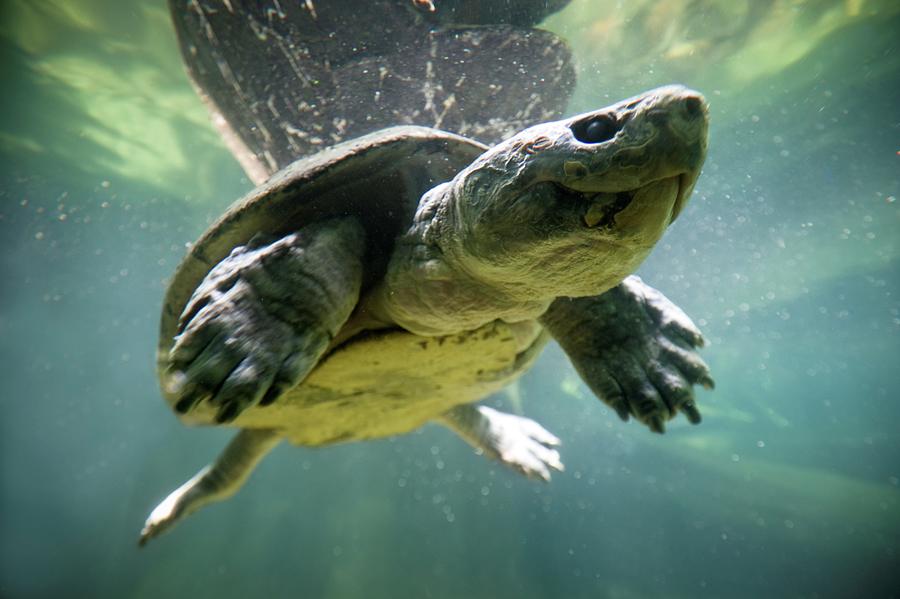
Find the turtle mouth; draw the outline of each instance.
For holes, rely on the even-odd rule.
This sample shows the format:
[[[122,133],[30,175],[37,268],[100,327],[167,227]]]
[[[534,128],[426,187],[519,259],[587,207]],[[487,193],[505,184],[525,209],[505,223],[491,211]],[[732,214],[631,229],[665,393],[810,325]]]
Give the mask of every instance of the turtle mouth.
[[[697,176],[690,173],[684,173],[678,176],[678,189],[672,210],[672,215],[670,219],[669,224],[673,223],[682,211],[687,202],[688,196],[693,192],[693,182]]]
[[[644,190],[656,185],[665,180],[659,180],[631,190],[612,192],[605,191],[597,192],[581,192],[569,189],[566,191],[576,194],[580,199],[581,220],[587,228],[598,230],[610,230],[616,227],[616,217],[630,206],[638,194]],[[671,203],[671,215],[667,224],[674,222],[684,206],[687,196],[690,191],[689,177],[686,173],[672,178],[678,183],[675,196],[659,197],[656,201],[666,201]]]
[[[584,208],[582,215],[582,220],[587,227],[593,229],[610,229],[614,227],[616,216],[628,207],[633,200],[637,190],[614,192],[602,192],[582,194]]]

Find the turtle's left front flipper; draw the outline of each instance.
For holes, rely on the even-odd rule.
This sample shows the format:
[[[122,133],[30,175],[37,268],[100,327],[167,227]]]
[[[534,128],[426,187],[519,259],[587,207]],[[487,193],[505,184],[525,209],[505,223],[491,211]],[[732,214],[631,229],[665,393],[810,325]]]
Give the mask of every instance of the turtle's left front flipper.
[[[630,276],[616,287],[599,296],[579,298],[558,298],[540,320],[568,355],[580,376],[598,397],[613,408],[624,421],[633,416],[655,432],[664,433],[665,422],[681,412],[695,425],[702,419],[694,401],[693,385],[700,384],[707,388],[715,386],[708,367],[696,352],[705,343],[701,332],[686,314],[659,291],[643,283],[638,276]]]

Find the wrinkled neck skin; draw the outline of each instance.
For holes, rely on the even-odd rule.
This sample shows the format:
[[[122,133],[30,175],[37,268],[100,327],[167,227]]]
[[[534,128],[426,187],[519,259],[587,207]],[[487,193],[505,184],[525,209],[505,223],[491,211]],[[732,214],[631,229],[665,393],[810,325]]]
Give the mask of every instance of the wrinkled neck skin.
[[[497,319],[512,323],[537,319],[555,298],[593,296],[612,288],[637,268],[684,206],[698,176],[706,151],[707,109],[702,96],[683,87],[661,88],[601,110],[560,121],[533,126],[489,150],[451,180],[430,190],[422,197],[412,225],[397,243],[383,283],[369,303],[378,320],[424,335],[437,335],[472,329]]]
[[[415,333],[428,336],[445,334],[473,329],[498,319],[513,323],[535,319],[545,312],[554,297],[550,289],[539,295],[528,295],[529,285],[511,285],[495,278],[475,260],[467,259],[465,238],[470,232],[459,225],[455,211],[456,199],[460,192],[456,179],[428,191],[420,203],[413,225],[399,241],[392,257],[378,301],[379,319],[396,324]]]

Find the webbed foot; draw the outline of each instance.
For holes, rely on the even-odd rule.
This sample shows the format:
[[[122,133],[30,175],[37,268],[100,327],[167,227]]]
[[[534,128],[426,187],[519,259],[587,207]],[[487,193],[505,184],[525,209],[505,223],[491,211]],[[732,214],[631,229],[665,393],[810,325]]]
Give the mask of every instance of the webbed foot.
[[[485,454],[529,478],[549,481],[551,477],[551,470],[563,471],[564,467],[560,459],[559,453],[554,447],[559,445],[559,439],[533,420],[515,415],[501,412],[485,406],[462,405],[443,415],[441,422],[453,430],[471,445]]]
[[[633,416],[656,433],[664,433],[666,421],[681,413],[694,425],[702,420],[695,402],[693,386],[699,384],[710,390],[715,386],[708,367],[696,351],[705,344],[702,333],[685,313],[659,291],[643,283],[640,278],[633,276],[625,279],[622,284],[600,296],[574,299],[563,298],[556,301],[542,320],[572,360],[579,374],[597,396],[613,408],[623,421]]]

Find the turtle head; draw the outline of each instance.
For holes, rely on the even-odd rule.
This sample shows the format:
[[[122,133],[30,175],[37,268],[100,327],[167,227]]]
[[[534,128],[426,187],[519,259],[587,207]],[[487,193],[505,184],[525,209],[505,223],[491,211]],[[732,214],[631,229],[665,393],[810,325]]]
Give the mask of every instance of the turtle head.
[[[680,86],[668,86],[651,91],[600,110],[529,128],[487,151],[448,184],[446,214],[450,225],[441,235],[461,268],[483,281],[543,297],[595,295],[617,284],[635,269],[683,209],[699,175],[707,147],[708,111],[703,95]]]

